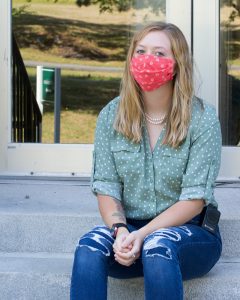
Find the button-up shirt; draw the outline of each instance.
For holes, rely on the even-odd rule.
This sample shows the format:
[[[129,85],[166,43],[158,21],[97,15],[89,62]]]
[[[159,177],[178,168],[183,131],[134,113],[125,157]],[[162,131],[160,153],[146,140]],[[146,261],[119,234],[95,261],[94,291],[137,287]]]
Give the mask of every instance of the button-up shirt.
[[[113,125],[120,97],[117,97],[106,105],[99,114],[95,134],[91,187],[94,194],[107,195],[121,201],[127,218],[136,219],[149,219],[155,217],[178,201],[197,199],[204,199],[206,205],[210,203],[217,207],[217,203],[214,197],[213,190],[220,166],[222,142],[220,124],[214,107],[195,97],[192,102],[191,119],[186,138],[184,142],[176,148],[161,144],[166,131],[164,127],[152,152],[150,145],[148,131],[145,122],[143,122],[141,143],[134,143],[113,129]]]

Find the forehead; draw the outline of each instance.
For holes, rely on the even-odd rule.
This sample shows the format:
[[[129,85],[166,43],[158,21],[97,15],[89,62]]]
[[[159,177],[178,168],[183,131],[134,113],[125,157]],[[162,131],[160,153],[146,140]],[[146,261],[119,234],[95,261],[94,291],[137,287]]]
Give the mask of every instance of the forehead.
[[[137,43],[137,45],[141,45],[149,47],[163,47],[167,49],[171,49],[171,44],[170,40],[164,31],[151,31]]]

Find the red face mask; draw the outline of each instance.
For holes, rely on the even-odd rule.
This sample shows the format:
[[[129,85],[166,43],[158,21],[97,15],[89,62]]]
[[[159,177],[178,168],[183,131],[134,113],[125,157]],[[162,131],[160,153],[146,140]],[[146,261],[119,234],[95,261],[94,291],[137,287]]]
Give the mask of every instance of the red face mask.
[[[167,82],[173,79],[174,66],[174,62],[171,58],[161,57],[156,56],[152,55],[143,54],[132,58],[130,65],[130,70],[134,78],[138,83],[142,89],[142,90],[147,91],[151,91],[156,89],[163,85]]]

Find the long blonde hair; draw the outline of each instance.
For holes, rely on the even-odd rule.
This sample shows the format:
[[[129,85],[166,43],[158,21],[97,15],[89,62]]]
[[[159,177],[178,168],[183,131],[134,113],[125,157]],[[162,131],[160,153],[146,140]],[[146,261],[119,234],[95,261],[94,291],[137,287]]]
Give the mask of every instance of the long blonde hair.
[[[193,71],[192,60],[186,40],[179,28],[172,24],[161,22],[155,22],[144,27],[133,36],[128,52],[120,88],[120,100],[114,124],[114,129],[133,142],[140,143],[142,136],[142,122],[144,115],[144,107],[141,89],[133,77],[130,71],[130,63],[137,45],[149,32],[156,31],[162,31],[167,35],[170,40],[173,54],[176,62],[175,65],[175,74],[173,82],[173,94],[171,106],[167,117],[166,132],[163,143],[175,148],[179,146],[183,142],[186,137],[191,115],[191,104],[193,93]]]

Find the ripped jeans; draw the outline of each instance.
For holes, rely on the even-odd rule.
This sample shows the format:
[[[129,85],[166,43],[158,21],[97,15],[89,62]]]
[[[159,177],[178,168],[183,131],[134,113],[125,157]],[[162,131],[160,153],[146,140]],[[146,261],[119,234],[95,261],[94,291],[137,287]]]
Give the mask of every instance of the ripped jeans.
[[[70,297],[71,300],[107,300],[107,280],[108,276],[123,279],[144,276],[145,300],[183,300],[183,281],[202,276],[209,272],[219,259],[222,251],[222,244],[219,227],[214,235],[198,225],[200,217],[200,214],[181,226],[163,228],[152,233],[145,238],[143,243],[141,256],[137,259],[135,263],[128,267],[120,264],[114,260],[114,255],[112,247],[114,241],[110,234],[110,230],[105,226],[98,226],[81,238],[75,252],[72,274]],[[150,220],[146,221],[134,220],[127,220],[130,232],[136,230],[147,224]]]

